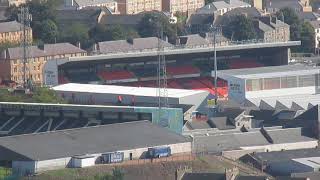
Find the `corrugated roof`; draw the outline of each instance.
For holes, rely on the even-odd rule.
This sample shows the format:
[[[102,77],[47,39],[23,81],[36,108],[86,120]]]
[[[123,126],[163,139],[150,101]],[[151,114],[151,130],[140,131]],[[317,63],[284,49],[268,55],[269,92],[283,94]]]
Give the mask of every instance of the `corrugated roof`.
[[[316,67],[304,65],[284,65],[280,66],[274,66],[262,67],[252,68],[236,69],[224,70],[218,71],[218,74],[223,75],[235,76],[239,78],[250,78],[271,77],[276,77],[282,75],[286,76],[293,75],[314,74],[319,73],[320,67]]]
[[[0,152],[2,152],[0,159],[7,159],[7,154],[13,158],[9,160],[44,160],[75,156],[76,155],[91,154],[111,152],[123,150],[127,150],[139,148],[157,146],[180,143],[190,142],[187,138],[169,131],[167,129],[156,126],[147,121],[139,121],[137,122],[122,123],[100,126],[74,129],[34,134],[14,136],[4,137],[0,137]],[[11,152],[6,151],[5,155],[3,147]],[[13,152],[18,156],[12,157]]]

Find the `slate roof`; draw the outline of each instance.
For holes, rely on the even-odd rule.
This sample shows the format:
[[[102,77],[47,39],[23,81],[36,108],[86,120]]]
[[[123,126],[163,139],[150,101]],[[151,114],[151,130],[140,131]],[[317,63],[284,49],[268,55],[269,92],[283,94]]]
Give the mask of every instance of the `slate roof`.
[[[0,23],[0,33],[7,32],[12,32],[21,31],[21,29],[22,25],[16,21],[13,21],[9,22],[4,22]]]
[[[291,143],[307,141],[311,141],[315,140],[315,139],[304,136],[302,134],[301,128],[289,128],[287,129],[268,129],[266,130],[269,135],[272,139],[274,144],[287,143]]]
[[[181,36],[179,37],[180,41],[181,46],[182,45],[189,46],[193,46],[208,45],[210,42],[209,41],[198,34],[190,34],[192,35]]]
[[[56,131],[43,133],[23,135],[4,137],[0,137],[0,160],[44,160],[68,157],[76,155],[93,154],[110,152],[140,148],[190,142],[190,140],[180,135],[173,133],[166,129],[155,125],[148,121],[139,121],[135,122],[122,123],[99,126],[74,129]]]
[[[136,51],[148,49],[153,49],[158,48],[158,38],[156,37],[149,37],[145,38],[136,38],[131,40],[127,40],[109,41],[99,42],[98,45],[101,54],[108,53],[123,52],[132,51]],[[162,40],[162,45],[165,47],[169,47],[173,46],[173,45],[169,43]]]
[[[254,7],[238,7],[240,8],[236,8],[230,11],[229,11],[223,15],[227,15],[232,16],[242,14],[252,18],[257,18],[262,16],[262,13]]]
[[[197,14],[212,14],[216,11],[221,9],[228,8],[246,7],[250,6],[251,5],[240,0],[230,0],[230,4],[226,3],[226,2],[222,0],[220,1],[216,1],[208,4],[196,11]]]
[[[50,56],[62,54],[68,54],[81,53],[85,53],[86,51],[81,49],[76,46],[73,45],[69,43],[58,43],[54,44],[45,44],[44,47],[44,51],[48,57],[49,56]]]
[[[320,19],[320,14],[313,12],[299,12],[298,15],[300,19],[308,21],[316,21],[319,17]]]
[[[76,10],[60,10],[56,11],[56,20],[58,25],[61,26],[68,26],[74,22],[90,26],[92,26],[98,23],[98,16],[100,15],[101,11],[104,11],[104,8],[84,8],[86,9]]]
[[[8,59],[22,59],[23,57],[23,48],[19,47],[15,47],[13,48],[8,48]],[[46,53],[38,48],[37,46],[30,46],[32,47],[28,48],[28,52],[27,57],[31,58],[38,57],[45,57],[46,55]]]
[[[186,122],[188,126],[192,129],[204,129],[213,128],[205,121],[188,121]]]
[[[281,9],[287,7],[294,9],[300,8],[301,6],[299,2],[299,0],[266,0],[266,4],[265,2],[266,8],[270,8]]]
[[[235,126],[234,125],[230,123],[229,119],[226,117],[213,117],[215,118],[210,118],[208,122],[213,128],[218,128],[220,130],[235,129]]]

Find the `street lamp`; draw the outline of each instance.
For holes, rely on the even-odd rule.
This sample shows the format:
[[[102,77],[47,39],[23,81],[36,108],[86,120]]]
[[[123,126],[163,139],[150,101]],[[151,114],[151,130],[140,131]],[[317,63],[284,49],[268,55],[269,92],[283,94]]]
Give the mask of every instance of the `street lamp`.
[[[217,105],[217,101],[218,97],[217,92],[217,58],[216,43],[217,35],[221,35],[222,31],[222,28],[219,26],[214,26],[213,23],[210,27],[209,31],[212,37],[213,34],[213,42],[214,58],[214,75],[215,73],[214,77],[215,99],[215,105]]]

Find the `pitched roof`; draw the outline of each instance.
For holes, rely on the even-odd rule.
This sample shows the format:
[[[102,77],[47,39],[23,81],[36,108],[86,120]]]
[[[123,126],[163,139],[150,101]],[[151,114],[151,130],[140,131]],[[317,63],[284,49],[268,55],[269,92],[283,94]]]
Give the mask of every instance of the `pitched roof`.
[[[13,48],[8,48],[8,59],[22,59],[23,57],[23,48],[21,47],[15,47]],[[44,57],[46,56],[45,52],[41,50],[36,46],[32,46],[27,49],[27,57],[29,58],[40,57]]]
[[[80,7],[91,6],[98,6],[98,5],[112,2],[116,2],[113,0],[75,0],[75,1]]]
[[[233,10],[229,11],[223,15],[228,15],[232,16],[242,14],[247,16],[253,18],[261,17],[262,15],[262,14],[259,10],[254,7],[238,7],[240,8],[231,9]]]
[[[210,43],[209,41],[198,34],[190,34],[192,35],[181,36],[179,37],[180,41],[181,46],[182,45],[189,46],[193,46],[206,45]]]
[[[266,3],[265,4],[267,9],[270,8],[281,9],[287,7],[294,9],[300,8],[301,7],[301,3],[300,5],[299,0],[266,0]]]
[[[84,53],[87,51],[81,49],[76,46],[73,45],[69,43],[57,43],[55,44],[45,44],[44,47],[44,51],[47,56],[50,56],[64,54]]]
[[[240,0],[230,0],[230,4],[222,0],[220,1],[215,1],[211,3],[210,3],[203,7],[199,9],[196,13],[201,14],[212,14],[216,11],[222,9],[228,8],[228,9],[232,8],[243,7],[251,7],[251,5],[247,3]]]
[[[299,12],[298,15],[300,19],[310,21],[316,21],[319,17],[320,19],[320,14],[313,12]]]
[[[130,40],[107,41],[97,43],[98,44],[100,52],[101,53],[109,53],[120,52],[135,51],[139,51],[149,49],[153,49],[158,48],[158,38],[156,37],[149,37],[145,38],[137,38]],[[161,40],[163,46],[165,47],[169,47],[173,46],[173,45],[165,41]]]
[[[93,154],[110,152],[140,148],[190,142],[190,140],[180,135],[173,133],[166,129],[155,125],[148,121],[139,121],[135,122],[122,123],[99,126],[73,129],[48,132],[44,133],[2,137],[0,139],[0,149],[1,155],[0,159],[7,159],[7,156],[11,156],[12,160],[44,160],[75,156],[76,155]]]
[[[69,26],[70,24],[75,22],[86,25],[91,26],[96,25],[94,24],[98,23],[98,16],[100,15],[101,11],[104,11],[104,8],[100,7],[101,8],[89,8],[78,10],[60,10],[56,11],[56,19],[58,26]]]
[[[0,23],[0,33],[7,32],[12,32],[21,31],[22,25],[16,21],[12,21],[10,22],[4,22]]]

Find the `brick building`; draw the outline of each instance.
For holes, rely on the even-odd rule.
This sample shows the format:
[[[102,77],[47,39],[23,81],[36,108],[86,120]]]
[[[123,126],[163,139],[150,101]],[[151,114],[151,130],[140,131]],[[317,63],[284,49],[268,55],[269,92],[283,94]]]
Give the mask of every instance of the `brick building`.
[[[191,14],[197,10],[205,5],[205,1],[203,0],[163,0],[162,3],[162,10],[168,12],[174,13],[179,12]]]
[[[48,60],[59,58],[81,56],[87,55],[86,51],[85,51],[71,44],[67,43],[59,43],[57,44],[46,44],[42,47],[32,46],[27,50],[28,63],[27,61],[26,66],[27,71],[26,74],[26,78],[32,80],[34,84],[40,85],[43,84],[43,69],[44,63]],[[3,52],[0,58],[0,79],[10,80],[14,81],[18,83],[22,83],[24,78],[23,70],[24,66],[23,59],[23,49],[20,47],[13,48],[9,48]]]

